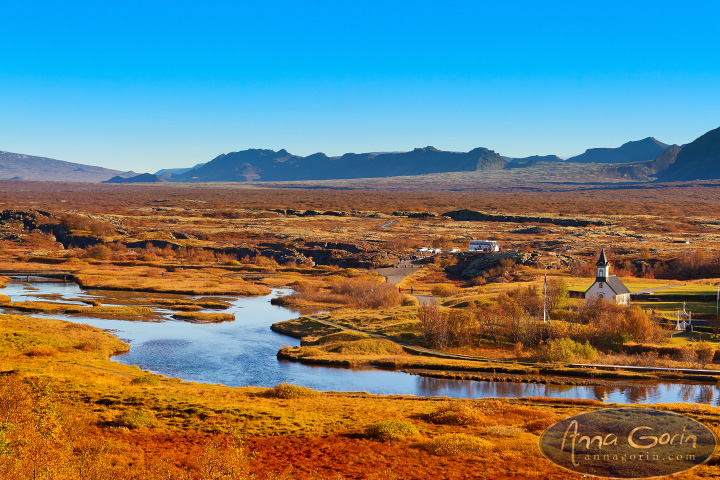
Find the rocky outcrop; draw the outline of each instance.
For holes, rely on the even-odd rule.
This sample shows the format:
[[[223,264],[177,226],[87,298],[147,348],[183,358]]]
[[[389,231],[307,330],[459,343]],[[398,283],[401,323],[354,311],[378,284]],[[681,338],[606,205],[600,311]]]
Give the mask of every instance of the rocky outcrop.
[[[457,265],[449,268],[451,273],[456,274],[468,279],[480,276],[487,276],[489,271],[501,268],[510,268],[515,265],[538,267],[547,267],[551,269],[565,269],[574,262],[574,258],[570,256],[548,252],[509,250],[491,253],[465,253]]]
[[[438,217],[438,215],[434,213],[428,212],[416,212],[398,211],[392,212],[392,216],[400,216],[410,218],[425,219],[429,219]]]
[[[0,230],[5,230],[2,227],[21,224],[24,231],[31,232],[37,230],[54,236],[56,241],[60,243],[66,248],[72,247],[85,248],[102,243],[102,240],[92,235],[77,235],[69,233],[62,225],[55,223],[46,223],[52,218],[52,214],[44,211],[28,210],[5,210],[0,212]],[[19,239],[17,233],[14,233],[4,239]]]
[[[303,217],[306,216],[315,216],[320,215],[340,217],[351,217],[374,218],[387,218],[389,215],[371,211],[335,211],[333,210],[320,212],[315,210],[300,210],[276,208],[278,209],[269,209],[266,211],[277,213],[282,215],[297,216]]]
[[[564,218],[533,216],[513,215],[491,214],[465,209],[443,213],[442,216],[448,217],[456,221],[473,221],[496,222],[519,223],[544,223],[567,227],[577,227],[600,226],[609,224],[601,220],[593,219],[591,220]]]

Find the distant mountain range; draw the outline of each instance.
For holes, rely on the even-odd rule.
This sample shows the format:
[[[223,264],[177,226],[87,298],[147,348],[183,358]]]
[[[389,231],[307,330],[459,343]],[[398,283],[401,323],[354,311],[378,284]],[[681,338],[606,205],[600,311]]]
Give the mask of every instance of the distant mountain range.
[[[430,146],[403,153],[359,154],[349,153],[339,157],[329,157],[323,153],[318,153],[304,157],[291,154],[284,149],[279,151],[254,149],[220,155],[203,166],[181,174],[170,177],[171,181],[189,182],[246,181],[260,180],[266,181],[316,180],[367,178],[395,176],[408,176],[449,172],[495,170],[504,168],[507,162],[496,153],[485,148],[478,148],[466,153],[442,151]]]
[[[594,148],[586,150],[584,153],[567,159],[566,162],[595,163],[634,163],[650,161],[655,159],[667,150],[670,146],[659,141],[652,137],[649,137],[642,140],[628,142],[617,148]]]
[[[502,157],[491,149],[477,148],[467,152],[442,151],[430,146],[406,152],[347,153],[338,157],[330,157],[321,152],[304,157],[292,154],[285,150],[252,149],[220,155],[206,163],[200,163],[191,168],[163,169],[154,173],[138,174],[46,158],[0,151],[0,179],[122,183],[191,182],[232,182],[324,180],[411,176],[452,172],[477,172],[534,167],[539,168],[553,168],[553,164],[564,162],[606,164],[608,174],[641,181],[686,181],[700,179],[720,178],[720,170],[714,168],[720,164],[720,127],[703,135],[691,143],[683,146],[665,144],[652,137],[626,143],[616,148],[592,148],[577,156],[564,160],[556,155],[534,156],[519,158]]]
[[[154,174],[145,173],[143,174],[136,175],[129,177],[115,176],[106,181],[101,182],[103,183],[157,183],[168,182],[167,178],[160,175]]]
[[[99,167],[80,164],[43,157],[0,151],[0,179],[7,180],[27,180],[85,182],[97,183],[116,175],[135,175],[135,172],[125,172]]]
[[[162,169],[157,171],[154,175],[158,175],[156,176],[167,179],[174,175],[178,175],[200,167],[206,164],[204,163],[197,163],[194,167],[188,168],[182,168]]]

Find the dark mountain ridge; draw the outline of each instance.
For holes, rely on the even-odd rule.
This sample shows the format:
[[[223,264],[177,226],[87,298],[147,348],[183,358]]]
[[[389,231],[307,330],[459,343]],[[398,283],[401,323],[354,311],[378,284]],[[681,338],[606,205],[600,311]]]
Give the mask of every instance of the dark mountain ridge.
[[[409,152],[376,154],[370,153],[348,153],[340,157],[329,157],[322,152],[303,157],[291,154],[284,149],[278,151],[258,149],[252,149],[220,155],[206,164],[193,170],[171,177],[171,181],[192,182],[235,181],[277,181],[370,178],[396,176],[409,176],[448,172],[498,170],[503,169],[507,162],[496,153],[485,148],[477,148],[466,153],[442,151],[431,147],[413,149]]]
[[[636,163],[654,160],[671,146],[657,140],[653,137],[648,137],[641,140],[628,142],[617,148],[594,148],[588,149],[582,154],[570,158],[565,161],[569,162],[592,163]]]
[[[658,178],[659,181],[686,181],[712,179],[720,178],[720,127],[706,133],[690,143],[682,147],[677,154],[675,160]]]
[[[121,176],[116,176],[110,179],[101,183],[156,183],[169,182],[165,177],[155,174],[143,173],[145,174],[141,174],[126,178]]]

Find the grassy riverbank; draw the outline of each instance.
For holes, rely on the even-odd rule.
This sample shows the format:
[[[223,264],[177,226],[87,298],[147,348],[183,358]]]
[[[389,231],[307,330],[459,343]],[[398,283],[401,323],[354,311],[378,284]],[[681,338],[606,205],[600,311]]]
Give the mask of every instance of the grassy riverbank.
[[[427,474],[453,479],[491,475],[526,477],[541,474],[544,478],[565,479],[567,474],[543,459],[538,462],[537,439],[544,428],[564,417],[598,407],[599,402],[541,398],[520,400],[451,400],[444,398],[387,397],[356,393],[321,393],[288,386],[280,389],[238,388],[188,383],[155,375],[107,360],[108,356],[128,349],[122,341],[96,328],[54,320],[0,314],[0,370],[6,373],[0,379],[3,414],[18,426],[3,435],[12,440],[35,439],[47,452],[43,468],[55,471],[59,479],[102,471],[111,478],[177,478],[185,472],[197,479],[207,465],[222,459],[244,478],[253,471],[261,478],[378,478],[427,478]],[[699,418],[720,434],[715,419],[720,418],[720,409],[701,405],[674,404],[661,407]],[[33,408],[59,412],[51,421],[58,429],[54,437],[46,439],[31,421]],[[459,433],[471,437],[481,450],[449,453],[437,446]],[[384,438],[373,435],[389,420],[410,424],[409,434]],[[4,479],[26,478],[30,464],[18,457]],[[712,462],[681,477],[702,479],[718,468]],[[10,457],[0,457],[0,468],[8,468]],[[17,401],[32,409],[13,410]]]
[[[711,382],[720,382],[720,374],[698,374],[678,371],[696,366],[685,362],[665,360],[659,368],[648,371],[635,371],[632,367],[603,369],[588,367],[574,367],[566,364],[534,361],[525,355],[508,356],[508,349],[470,350],[467,354],[425,349],[417,332],[412,307],[401,307],[390,311],[382,311],[374,313],[345,310],[307,316],[271,325],[274,331],[301,339],[301,347],[283,347],[278,353],[278,358],[313,365],[348,367],[369,366],[403,371],[437,378],[584,385],[606,385],[610,381],[639,381],[676,380]],[[625,355],[621,364],[619,355],[603,355],[601,361],[615,365],[634,365],[634,357]],[[663,348],[670,352],[683,352],[682,348],[667,346]],[[629,348],[643,347],[649,351],[657,346],[630,346]]]

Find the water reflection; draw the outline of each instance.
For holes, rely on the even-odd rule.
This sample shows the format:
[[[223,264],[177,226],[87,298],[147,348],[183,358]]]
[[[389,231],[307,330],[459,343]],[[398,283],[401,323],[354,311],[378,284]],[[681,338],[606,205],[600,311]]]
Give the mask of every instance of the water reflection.
[[[296,312],[270,304],[270,299],[287,291],[274,289],[272,296],[236,299],[227,313],[235,313],[236,321],[217,324],[195,324],[167,319],[161,323],[123,321],[56,315],[32,315],[40,317],[60,318],[78,323],[85,323],[111,331],[131,344],[130,352],[113,360],[183,380],[237,386],[249,385],[271,387],[283,381],[325,391],[364,391],[377,394],[397,394],[467,398],[500,397],[544,397],[593,399],[616,403],[649,403],[694,402],[719,405],[719,398],[714,385],[660,382],[648,384],[635,383],[627,385],[596,386],[555,385],[540,383],[487,382],[430,378],[398,372],[375,369],[346,369],[315,367],[277,360],[276,353],[283,344],[298,345],[298,340],[274,333],[269,328],[270,324],[297,317]],[[34,283],[32,287],[11,282],[2,292],[14,301],[23,301],[37,295],[55,294],[68,299],[88,298],[75,283],[48,283]]]

